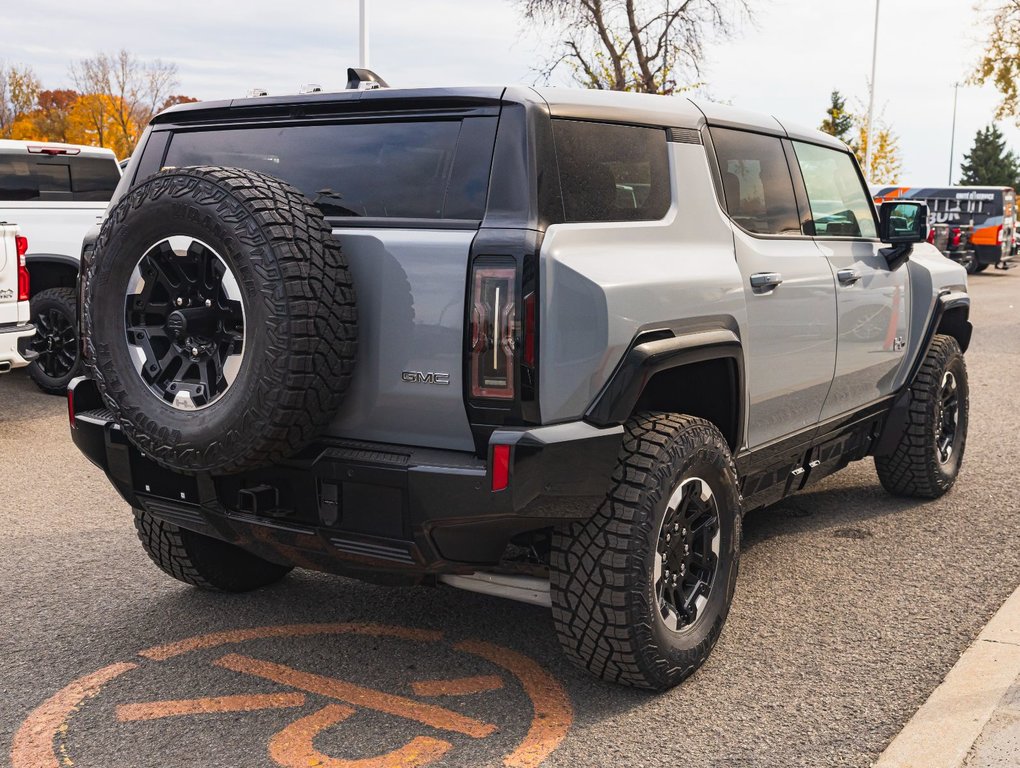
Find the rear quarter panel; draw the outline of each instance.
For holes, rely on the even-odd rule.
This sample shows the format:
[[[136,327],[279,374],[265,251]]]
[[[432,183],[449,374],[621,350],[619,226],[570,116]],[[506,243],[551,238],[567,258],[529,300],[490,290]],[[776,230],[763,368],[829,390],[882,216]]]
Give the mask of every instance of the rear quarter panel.
[[[541,252],[540,393],[542,422],[553,423],[580,418],[608,381],[636,335],[642,331],[665,328],[694,330],[723,323],[737,327],[743,339],[746,314],[740,273],[735,262],[732,233],[717,201],[704,145],[670,143],[669,148],[673,205],[662,221],[588,224],[558,224],[548,228]]]

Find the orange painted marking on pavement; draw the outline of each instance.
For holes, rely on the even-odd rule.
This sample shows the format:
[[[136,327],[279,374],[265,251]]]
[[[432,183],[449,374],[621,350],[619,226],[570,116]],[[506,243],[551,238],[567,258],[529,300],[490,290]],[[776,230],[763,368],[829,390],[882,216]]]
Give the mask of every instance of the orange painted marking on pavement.
[[[481,657],[506,670],[518,678],[534,706],[534,716],[531,727],[522,743],[503,760],[506,768],[536,768],[556,749],[565,738],[573,720],[572,708],[568,697],[561,684],[533,660],[519,653],[481,641],[467,641],[456,644],[454,649]]]
[[[117,719],[122,722],[159,719],[169,717],[211,713],[244,712],[272,709],[280,709],[304,706],[305,696],[299,693],[239,695],[181,700],[170,700],[120,705],[116,711]]]
[[[380,637],[393,637],[407,640],[436,642],[442,638],[442,632],[362,623],[341,623],[337,624],[309,624],[272,626],[217,632],[143,650],[138,655],[148,659],[162,661],[194,651],[259,639],[283,637],[303,637],[327,634],[353,634]]]
[[[327,756],[314,748],[314,739],[322,731],[345,720],[355,713],[355,709],[342,705],[332,704],[289,725],[272,738],[269,745],[269,757],[284,768],[420,768],[440,758],[453,747],[449,742],[428,737],[416,737],[405,745],[384,755],[370,758],[349,760]]]
[[[478,694],[503,688],[504,682],[499,676],[487,676],[467,677],[458,679],[446,680],[416,681],[411,684],[413,690],[416,695],[424,697],[451,696]]]
[[[45,701],[28,716],[15,735],[11,752],[12,768],[62,768],[54,751],[53,744],[55,734],[82,702],[98,694],[103,685],[124,673],[137,668],[137,663],[119,663],[108,666],[74,681]]]
[[[310,693],[326,696],[360,707],[416,721],[435,728],[459,733],[476,738],[484,738],[497,731],[497,727],[434,705],[421,703],[411,699],[366,688],[336,679],[296,670],[283,665],[234,654],[230,654],[212,662],[218,666],[234,671],[259,677]]]

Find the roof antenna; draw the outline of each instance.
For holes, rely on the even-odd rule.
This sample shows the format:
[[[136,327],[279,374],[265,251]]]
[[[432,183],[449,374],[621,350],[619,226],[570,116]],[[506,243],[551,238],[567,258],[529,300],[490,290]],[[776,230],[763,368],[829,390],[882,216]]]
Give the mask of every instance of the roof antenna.
[[[346,87],[349,90],[370,90],[380,88],[388,88],[389,84],[372,70],[360,68],[348,68],[348,81]]]

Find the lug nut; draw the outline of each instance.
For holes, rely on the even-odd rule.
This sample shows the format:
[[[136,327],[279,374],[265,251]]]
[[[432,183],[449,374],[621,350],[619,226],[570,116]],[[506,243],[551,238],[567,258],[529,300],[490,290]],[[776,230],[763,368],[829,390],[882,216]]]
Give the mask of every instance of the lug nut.
[[[182,306],[184,302],[183,298],[179,297],[176,300],[176,306]]]
[[[206,299],[205,302],[205,306],[208,308],[212,306],[212,302],[210,299]]]
[[[199,352],[198,348],[197,347],[193,347],[191,351],[193,356],[198,356]]]
[[[671,539],[671,534],[667,533],[665,537],[665,539],[668,543]]]

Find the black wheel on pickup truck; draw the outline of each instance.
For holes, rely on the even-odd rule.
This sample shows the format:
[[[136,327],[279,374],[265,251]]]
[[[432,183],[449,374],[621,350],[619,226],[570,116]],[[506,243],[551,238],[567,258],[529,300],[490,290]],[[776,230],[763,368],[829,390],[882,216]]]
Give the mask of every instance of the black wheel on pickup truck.
[[[551,558],[551,585],[554,625],[566,655],[604,680],[662,691],[681,682],[705,661],[719,637],[733,597],[738,566],[742,505],[735,469],[727,443],[717,428],[707,421],[683,415],[648,413],[636,416],[628,423],[611,491],[591,520],[554,531]]]
[[[161,570],[179,581],[204,589],[229,592],[245,592],[265,586],[280,580],[291,571],[292,567],[267,561],[228,543],[156,519],[143,510],[135,509],[135,528],[146,553]]]
[[[356,348],[356,316],[354,290],[345,259],[320,211],[290,184],[264,174],[232,168],[196,167],[163,171],[141,182],[113,208],[85,265],[84,330],[91,355],[89,365],[105,401],[132,444],[161,465],[180,472],[239,472],[278,462],[305,447],[333,417],[351,380]]]
[[[30,305],[32,322],[36,327],[36,336],[32,338],[31,348],[39,355],[29,366],[29,373],[32,379],[44,392],[61,395],[65,394],[69,381],[80,373],[81,363],[77,325],[76,295],[74,289],[61,287],[43,290],[32,297]]]
[[[875,456],[875,464],[879,478],[884,488],[895,495],[935,499],[952,489],[959,473],[966,443],[969,411],[969,390],[965,360],[956,339],[946,335],[936,335],[910,388],[906,427],[894,451],[889,456]]]

